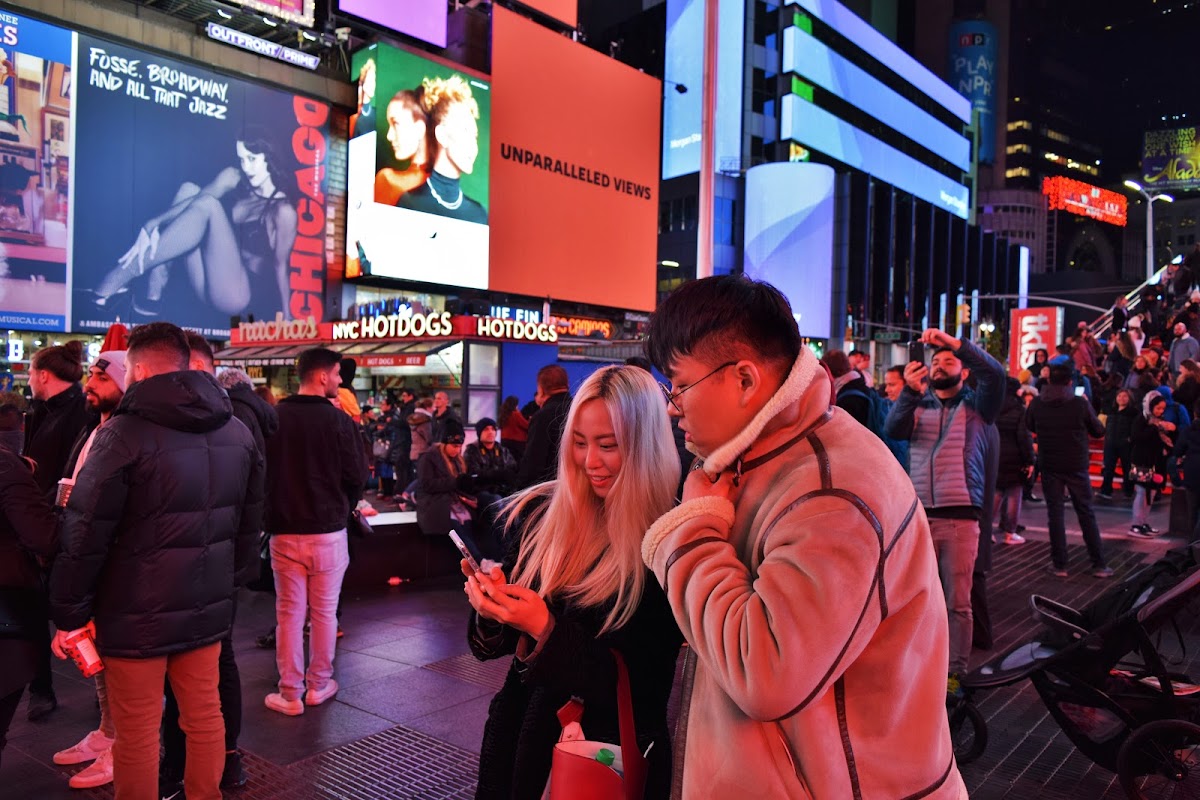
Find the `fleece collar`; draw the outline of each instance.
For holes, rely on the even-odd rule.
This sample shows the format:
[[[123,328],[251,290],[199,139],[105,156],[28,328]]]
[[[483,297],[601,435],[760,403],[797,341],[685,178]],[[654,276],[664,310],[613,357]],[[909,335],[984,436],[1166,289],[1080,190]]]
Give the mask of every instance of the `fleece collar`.
[[[703,462],[703,470],[712,477],[718,475],[732,465],[757,441],[767,424],[785,409],[798,402],[821,368],[818,359],[808,347],[802,346],[799,355],[784,383],[771,399],[739,434],[723,445],[717,448]]]

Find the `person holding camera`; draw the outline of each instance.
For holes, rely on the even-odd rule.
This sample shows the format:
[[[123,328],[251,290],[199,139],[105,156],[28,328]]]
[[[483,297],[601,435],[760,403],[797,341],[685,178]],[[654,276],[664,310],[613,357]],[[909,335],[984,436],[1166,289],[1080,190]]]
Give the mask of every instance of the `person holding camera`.
[[[988,484],[989,462],[997,454],[990,450],[988,427],[993,426],[1003,406],[1006,376],[1003,366],[978,346],[936,329],[927,329],[920,341],[935,348],[929,366],[913,359],[904,369],[905,388],[889,414],[885,428],[888,437],[910,440],[910,476],[927,515],[949,615],[950,644],[948,693],[959,693],[958,677],[966,671],[972,644],[973,618],[971,599],[975,564],[980,544],[980,523],[995,487]],[[976,388],[967,386],[968,375],[975,377]]]

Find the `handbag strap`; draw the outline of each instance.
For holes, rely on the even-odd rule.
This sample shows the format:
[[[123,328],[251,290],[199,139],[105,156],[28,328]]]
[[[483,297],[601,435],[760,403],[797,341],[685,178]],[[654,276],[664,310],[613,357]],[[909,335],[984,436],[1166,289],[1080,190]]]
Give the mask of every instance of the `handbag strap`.
[[[642,800],[647,769],[646,760],[640,750],[636,734],[632,699],[628,671],[622,656],[616,649],[611,650],[617,669],[617,690],[619,730],[624,776],[623,784],[627,800]]]

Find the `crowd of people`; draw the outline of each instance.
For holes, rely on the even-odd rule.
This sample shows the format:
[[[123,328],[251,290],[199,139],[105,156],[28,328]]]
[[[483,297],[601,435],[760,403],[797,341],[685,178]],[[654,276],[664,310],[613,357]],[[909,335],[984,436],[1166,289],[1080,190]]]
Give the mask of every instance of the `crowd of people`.
[[[275,592],[277,689],[261,699],[268,709],[290,717],[335,698],[339,602],[356,512],[368,487],[415,515],[425,536],[461,535],[482,565],[462,560],[465,632],[477,659],[509,659],[507,678],[490,706],[480,749],[478,798],[540,797],[551,777],[563,706],[581,700],[588,739],[620,742],[618,677],[628,675],[639,754],[627,753],[625,779],[644,784],[645,797],[852,796],[966,797],[949,738],[946,709],[975,648],[991,648],[987,582],[993,544],[1020,546],[1022,503],[1044,498],[1051,543],[1049,573],[1067,577],[1066,498],[1071,500],[1097,580],[1111,577],[1093,508],[1088,449],[1104,437],[1103,499],[1119,488],[1132,497],[1132,535],[1154,535],[1146,511],[1168,482],[1200,492],[1200,430],[1179,397],[1200,399],[1199,295],[1171,312],[1125,317],[1105,346],[1083,325],[1052,355],[1040,352],[1029,370],[1014,378],[982,348],[938,329],[925,330],[910,362],[873,375],[868,353],[830,351],[820,360],[802,344],[789,304],[774,288],[736,275],[686,283],[662,303],[649,324],[645,358],[597,369],[573,391],[561,365],[539,370],[533,404],[506,397],[496,418],[475,419],[472,442],[447,393],[395,389],[374,408],[359,406],[352,365],[327,348],[308,349],[297,360],[299,390],[278,401],[238,370],[215,370],[209,343],[166,322],[135,327],[126,350],[101,352],[83,379],[77,343],[38,351],[31,368],[32,409],[10,396],[0,407],[1,584],[15,634],[1,639],[0,731],[6,729],[27,686],[31,719],[54,712],[48,655],[68,656],[81,638],[93,638],[105,668],[96,676],[98,727],[54,760],[92,765],[71,777],[73,787],[114,782],[120,799],[176,791],[205,800],[246,782],[237,747],[243,698],[231,641],[239,588],[267,574]],[[665,715],[683,643],[681,725],[669,733]]]

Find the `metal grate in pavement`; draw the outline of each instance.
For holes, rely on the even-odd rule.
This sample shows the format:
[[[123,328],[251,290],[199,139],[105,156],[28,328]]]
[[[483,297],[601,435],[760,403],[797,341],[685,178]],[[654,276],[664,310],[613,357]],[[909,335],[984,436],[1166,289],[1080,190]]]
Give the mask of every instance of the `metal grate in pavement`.
[[[511,658],[504,658],[481,662],[471,654],[467,653],[425,665],[423,668],[497,691],[501,690],[511,663]]]

